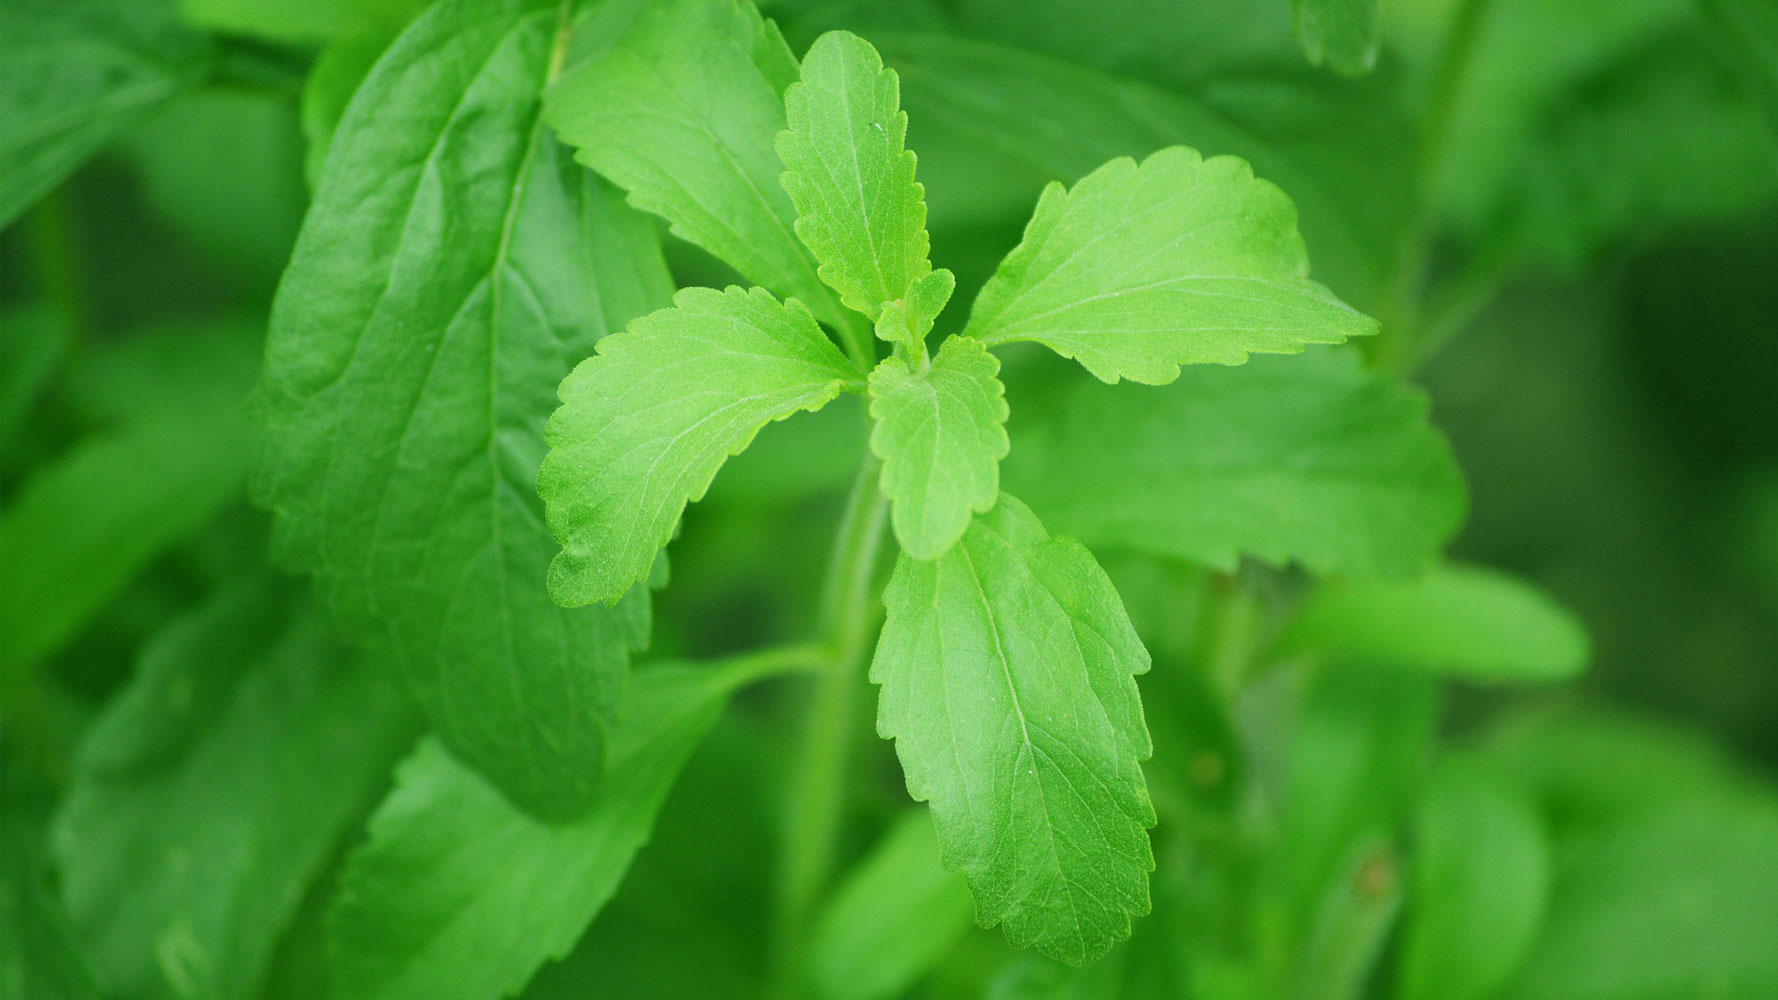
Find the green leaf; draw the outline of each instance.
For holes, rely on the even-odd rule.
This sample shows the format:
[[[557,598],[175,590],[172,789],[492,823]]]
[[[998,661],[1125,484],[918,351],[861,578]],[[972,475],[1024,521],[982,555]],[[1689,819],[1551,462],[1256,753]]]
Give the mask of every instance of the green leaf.
[[[990,509],[999,497],[999,462],[1011,448],[1004,426],[1008,413],[997,359],[975,340],[955,336],[945,341],[935,359],[914,371],[899,357],[884,359],[870,377],[873,452],[882,459],[881,488],[892,503],[892,525],[903,550],[916,559],[935,559],[951,548],[963,534],[973,514]]]
[[[816,263],[794,233],[795,209],[778,180],[783,166],[771,144],[786,123],[783,93],[796,78],[797,64],[774,24],[761,18],[752,4],[725,0],[664,0],[645,6],[615,44],[566,73],[547,95],[547,119],[563,139],[577,148],[577,158],[630,192],[631,204],[667,219],[674,233],[733,266],[743,276],[783,297],[797,297],[824,322],[841,322],[842,308],[817,274]]]
[[[1410,906],[1401,944],[1397,982],[1401,1000],[1473,1000],[1494,996],[1524,961],[1540,929],[1549,894],[1551,861],[1549,840],[1534,806],[1491,765],[1465,756],[1449,756],[1437,763],[1423,791],[1413,825],[1414,850],[1408,875]]]
[[[311,190],[318,187],[334,135],[351,99],[396,35],[392,30],[373,30],[343,38],[324,49],[315,60],[304,83],[301,97],[300,118],[307,147],[304,160],[304,174]]]
[[[545,823],[514,808],[484,780],[428,741],[398,769],[395,789],[370,822],[369,840],[350,856],[332,917],[331,951],[339,995],[362,1000],[484,1000],[516,993],[544,961],[564,955],[615,891],[637,850],[642,846],[681,766],[715,721],[741,675],[718,669],[658,667],[636,672],[624,723],[614,731],[610,768],[586,814],[564,823]]]
[[[223,33],[294,42],[334,41],[366,31],[383,31],[385,39],[406,23],[424,6],[423,0],[178,0],[179,11],[189,23]]]
[[[0,32],[0,164],[0,226],[8,225],[126,126],[192,84],[207,71],[210,55],[206,44],[149,4],[92,2],[88,0],[9,0],[5,12],[5,30]]]
[[[167,630],[145,649],[136,677],[85,737],[54,840],[73,926],[110,992],[137,998],[257,997],[276,943],[341,838],[382,787],[390,764],[410,745],[415,729],[410,706],[381,672],[368,669],[325,637],[314,619],[281,612],[291,596],[257,584],[230,593]]]
[[[1379,0],[1292,0],[1295,28],[1307,59],[1312,65],[1323,65],[1345,75],[1360,75],[1370,72],[1375,66],[1380,40]]]
[[[397,40],[359,89],[340,124],[317,194],[275,303],[260,393],[266,431],[255,495],[276,514],[274,548],[284,564],[314,573],[331,609],[409,675],[441,739],[526,807],[559,816],[586,806],[602,770],[606,727],[618,711],[628,651],[647,636],[647,598],[641,593],[618,610],[567,612],[552,605],[542,584],[554,548],[534,489],[554,387],[600,337],[665,299],[670,286],[652,227],[592,175],[575,167],[539,120],[539,98],[567,26],[550,0],[447,0],[429,10]]]
[[[1176,384],[1157,390],[1085,385],[1028,427],[1014,427],[1019,444],[1006,461],[1006,481],[1055,524],[1093,546],[1119,546],[1233,569],[1244,554],[1280,564],[1296,560],[1314,572],[1363,578],[1411,576],[1426,571],[1463,520],[1464,485],[1448,444],[1427,419],[1425,397],[1383,376],[1365,371],[1353,351],[1317,350],[1293,358],[1259,358],[1240,368],[1201,368],[1184,371]]]
[[[1646,1000],[1703,997],[1757,1000],[1778,992],[1778,951],[1771,947],[1773,930],[1778,924],[1778,801],[1768,792],[1754,799],[1700,799],[1636,818],[1572,845],[1557,864],[1547,919],[1521,975],[1499,995],[1505,1000]]]
[[[84,368],[70,373],[70,396],[93,416],[111,424],[35,470],[0,514],[0,549],[7,569],[0,577],[0,684],[54,654],[156,557],[193,534],[242,494],[252,456],[252,434],[242,403],[251,374],[251,347],[239,325],[223,324],[205,331],[174,330],[132,336],[87,359]],[[187,375],[156,386],[152,373],[183,369]]]
[[[701,498],[726,459],[746,448],[763,425],[803,410],[817,410],[861,379],[798,300],[780,303],[764,290],[730,287],[726,292],[690,287],[676,294],[673,306],[637,319],[628,329],[599,343],[598,354],[582,363],[561,384],[562,406],[548,422],[549,451],[538,480],[550,524],[563,547],[548,570],[550,594],[563,606],[616,601],[646,576],[688,503]]]
[[[815,922],[810,949],[811,979],[822,1000],[885,1000],[902,995],[944,957],[969,928],[975,911],[966,883],[943,867],[931,817],[914,812],[893,825],[855,870],[844,878]]]
[[[1587,666],[1591,647],[1584,627],[1565,608],[1529,584],[1508,575],[1479,567],[1446,565],[1410,582],[1323,587],[1278,640],[1281,652],[1311,651],[1333,660],[1357,661],[1456,676],[1479,681],[1555,682],[1574,678]]]
[[[954,292],[956,279],[950,270],[940,269],[928,273],[913,283],[904,297],[885,303],[873,329],[879,338],[889,342],[923,347],[925,337]]]
[[[1045,190],[1020,245],[1009,254],[978,297],[965,332],[991,345],[1034,340],[1078,361],[1102,381],[1172,382],[1186,363],[1245,363],[1250,353],[1298,353],[1307,344],[1332,343],[1376,332],[1376,324],[1307,279],[1308,263],[1290,200],[1274,186],[1254,178],[1247,163],[1229,156],[1204,160],[1192,149],[1171,146],[1138,164],[1127,157],[1109,162],[1069,189],[1056,182]]]
[[[1702,0],[1703,9],[1716,28],[1719,39],[1741,70],[1744,82],[1764,111],[1772,137],[1778,141],[1778,4],[1770,0]]]
[[[9,786],[5,813],[0,816],[0,929],[0,989],[8,997],[54,1000],[101,1000],[102,994],[87,960],[74,938],[66,912],[52,890],[39,809],[18,803]]]
[[[848,31],[821,35],[805,55],[798,82],[785,91],[788,129],[777,136],[776,149],[786,168],[780,181],[797,208],[796,232],[820,263],[819,276],[841,296],[843,304],[877,321],[885,304],[902,299],[915,282],[931,272],[923,188],[915,179],[916,157],[904,148],[908,119],[899,107],[899,80],[869,43]]]
[[[870,676],[881,687],[877,730],[895,743],[912,797],[931,804],[946,867],[967,877],[983,925],[1002,924],[1009,942],[1076,965],[1092,961],[1130,933],[1131,918],[1149,911],[1148,873],[1154,865],[1146,829],[1156,821],[1138,762],[1150,754],[1149,740],[1133,675],[1148,670],[1149,659],[1108,579],[1085,549],[1070,539],[1051,537],[1024,504],[1004,494],[947,555],[928,563],[903,555],[885,594],[888,613]]]
[[[10,450],[12,439],[29,416],[34,404],[61,362],[71,339],[68,319],[56,310],[45,306],[8,311],[0,317],[0,450]]]

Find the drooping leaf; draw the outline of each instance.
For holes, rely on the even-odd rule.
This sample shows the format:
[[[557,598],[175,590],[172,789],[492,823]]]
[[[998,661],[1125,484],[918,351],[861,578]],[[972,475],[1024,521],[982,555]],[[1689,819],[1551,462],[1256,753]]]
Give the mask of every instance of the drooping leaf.
[[[1398,994],[1406,1000],[1471,1000],[1494,996],[1523,962],[1540,929],[1548,899],[1551,862],[1548,837],[1532,803],[1501,774],[1481,760],[1452,755],[1439,761],[1422,792],[1413,824],[1413,852],[1408,879],[1411,898],[1399,956]]]
[[[1158,389],[1081,386],[1055,411],[1014,432],[1019,444],[1006,461],[1006,481],[1058,527],[1094,546],[1120,546],[1232,569],[1243,554],[1281,564],[1296,560],[1313,571],[1361,578],[1410,576],[1426,570],[1463,519],[1464,486],[1448,445],[1427,419],[1424,397],[1362,368],[1358,356],[1346,351],[1316,350],[1291,358],[1258,358],[1242,368],[1191,368],[1173,385]]]
[[[599,344],[598,354],[579,365],[561,384],[562,406],[548,422],[549,451],[537,481],[551,527],[564,547],[549,569],[549,591],[563,606],[616,601],[646,576],[688,502],[701,499],[726,458],[746,448],[763,425],[803,410],[818,409],[861,379],[798,300],[780,303],[764,290],[730,287],[726,292],[691,287],[676,294],[673,306],[650,314]]]
[[[983,925],[1001,924],[1010,942],[1077,965],[1096,958],[1130,933],[1131,919],[1149,910],[1148,875],[1154,862],[1146,831],[1155,819],[1138,763],[1151,750],[1133,675],[1147,670],[1150,661],[1105,574],[1078,543],[1049,535],[1022,502],[1003,494],[993,509],[976,519],[959,544],[936,562],[901,557],[885,595],[888,614],[870,676],[881,688],[877,729],[895,742],[912,797],[931,804],[946,867],[966,876]]]
[[[0,678],[6,678],[52,655],[154,558],[188,537],[242,495],[252,457],[251,430],[242,403],[251,379],[251,328],[224,322],[208,329],[146,331],[91,353],[67,375],[68,396],[78,410],[102,427],[33,472],[0,515],[0,641]],[[130,472],[151,468],[152,476]]]
[[[1056,182],[1044,191],[1021,244],[1010,253],[977,298],[966,331],[989,346],[1033,340],[1077,360],[1100,380],[1162,384],[1177,379],[1182,364],[1241,364],[1253,353],[1296,353],[1308,344],[1335,343],[1377,331],[1375,322],[1340,302],[1327,289],[1307,279],[1308,263],[1290,200],[1273,185],[1254,178],[1247,163],[1229,156],[1205,160],[1187,147],[1170,147],[1138,163],[1128,158],[1111,161],[1069,189]]]
[[[959,876],[943,869],[931,817],[917,812],[894,824],[856,869],[843,879],[813,926],[809,977],[822,1000],[883,1000],[902,995],[938,962],[968,929],[975,910],[966,884]]]
[[[1345,75],[1358,75],[1370,72],[1375,66],[1380,39],[1378,0],[1292,0],[1296,32],[1310,64],[1323,65]]]
[[[398,768],[395,789],[370,822],[369,839],[349,860],[332,916],[331,952],[339,994],[365,1000],[486,1000],[516,993],[544,961],[564,955],[615,891],[636,851],[642,846],[681,766],[719,715],[739,677],[719,669],[657,667],[636,673],[624,721],[614,732],[609,771],[585,814],[563,823],[546,823],[516,809],[485,781],[429,741]]]
[[[188,22],[213,31],[293,42],[332,42],[368,31],[394,33],[423,8],[423,0],[177,0],[180,12]]]
[[[646,636],[647,600],[642,593],[617,610],[565,611],[552,605],[542,584],[554,548],[534,489],[554,387],[600,337],[665,299],[669,284],[651,226],[590,174],[575,167],[539,120],[540,97],[567,29],[561,5],[544,0],[448,0],[431,8],[394,43],[356,93],[339,125],[319,189],[276,300],[260,392],[267,433],[255,493],[276,514],[274,544],[283,563],[314,573],[332,610],[407,672],[443,741],[526,807],[561,815],[585,806],[602,770],[605,729],[617,712],[628,651]]]
[[[93,0],[8,0],[0,33],[0,164],[0,226],[8,225],[123,128],[201,78],[211,57],[207,45],[152,5],[97,2]]]
[[[784,92],[797,77],[797,64],[774,24],[761,18],[754,5],[726,0],[667,0],[646,5],[615,43],[565,74],[547,95],[547,118],[582,161],[630,192],[631,204],[667,219],[674,233],[732,265],[741,275],[783,297],[797,297],[822,320],[836,323],[842,316],[838,301],[818,277],[815,261],[794,233],[795,209],[779,182],[783,166],[772,146],[775,135],[785,127]]]
[[[1316,594],[1278,642],[1282,651],[1312,651],[1333,660],[1351,660],[1454,675],[1480,681],[1552,682],[1572,678],[1586,666],[1590,652],[1587,633],[1569,612],[1539,590],[1511,576],[1479,567],[1445,566],[1409,582],[1326,587]]]
[[[414,737],[413,711],[390,680],[329,640],[313,617],[282,612],[291,595],[256,584],[226,595],[172,627],[146,649],[134,681],[90,731],[81,750],[71,788],[57,822],[55,842],[73,927],[108,989],[117,995],[146,998],[214,997],[246,1000],[259,994],[274,947],[311,881],[331,857],[341,837],[382,785],[388,768]]]
[[[797,208],[796,231],[820,264],[819,276],[840,294],[843,304],[876,320],[887,303],[904,298],[915,282],[931,272],[923,188],[915,179],[915,155],[904,147],[909,119],[899,108],[899,80],[868,42],[848,32],[831,32],[818,39],[805,56],[798,81],[785,92],[788,128],[777,136],[776,149],[786,167],[781,183]]]
[[[991,508],[999,496],[999,463],[1011,447],[1004,426],[1008,413],[997,359],[978,342],[962,336],[948,339],[924,370],[913,370],[899,357],[885,359],[870,376],[871,414],[875,422],[870,447],[883,461],[880,486],[892,503],[892,525],[903,550],[917,559],[934,559],[950,549],[963,534],[974,514]]]

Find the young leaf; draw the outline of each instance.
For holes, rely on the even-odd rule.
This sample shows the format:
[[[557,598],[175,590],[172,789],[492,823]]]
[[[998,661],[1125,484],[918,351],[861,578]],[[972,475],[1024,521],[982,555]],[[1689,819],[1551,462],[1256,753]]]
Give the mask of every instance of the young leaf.
[[[280,611],[291,595],[257,584],[228,594],[174,626],[147,647],[135,678],[87,734],[54,834],[72,925],[114,995],[148,998],[256,997],[276,944],[310,884],[332,856],[339,839],[369,804],[416,730],[412,708],[382,671],[371,670],[326,638],[315,619]]]
[[[1360,75],[1370,72],[1375,66],[1380,39],[1379,0],[1292,0],[1295,28],[1307,59],[1313,65],[1324,65],[1344,75]]]
[[[578,159],[629,191],[631,204],[667,219],[674,234],[711,252],[748,279],[784,297],[800,298],[822,321],[839,322],[844,311],[817,273],[815,262],[794,233],[795,209],[778,180],[783,167],[771,143],[785,124],[784,92],[797,77],[797,64],[774,24],[762,18],[753,4],[734,0],[663,0],[645,6],[614,45],[566,73],[547,95],[546,119],[577,152]]]
[[[913,284],[931,271],[922,186],[915,181],[916,156],[904,148],[908,119],[900,109],[898,79],[868,42],[848,32],[834,31],[819,37],[804,57],[799,81],[785,92],[788,129],[777,136],[776,149],[786,168],[781,181],[797,209],[796,232],[820,263],[819,274],[848,307],[876,320],[885,304],[904,298]]]
[[[1495,996],[1524,960],[1540,929],[1550,889],[1551,850],[1542,820],[1524,794],[1484,761],[1461,756],[1446,756],[1435,766],[1416,810],[1413,829],[1414,850],[1408,880],[1411,898],[1400,950],[1397,994],[1405,1000],[1476,1000]]]
[[[892,343],[921,346],[939,314],[948,302],[955,288],[955,276],[945,268],[928,273],[913,283],[904,297],[886,302],[875,323],[874,331],[879,338]]]
[[[1028,427],[1014,428],[1020,443],[1006,462],[1006,481],[1058,527],[1094,546],[1120,546],[1232,569],[1243,554],[1281,564],[1297,560],[1314,572],[1362,578],[1412,576],[1427,570],[1463,520],[1464,485],[1448,444],[1427,419],[1425,398],[1385,377],[1366,371],[1351,351],[1321,349],[1294,358],[1259,358],[1240,368],[1188,369],[1176,384],[1158,390],[1082,385],[1059,407]]]
[[[1151,749],[1133,674],[1148,670],[1149,659],[1109,581],[1087,551],[1072,540],[1051,537],[1024,504],[1004,494],[992,510],[976,519],[958,545],[936,562],[901,557],[885,595],[888,613],[870,676],[881,688],[877,729],[895,742],[913,798],[931,803],[946,867],[967,877],[983,925],[1003,924],[1009,941],[1076,965],[1093,960],[1130,933],[1131,918],[1149,910],[1148,874],[1154,862],[1146,830],[1156,820],[1138,763]]]
[[[883,1000],[904,995],[968,930],[975,910],[966,884],[956,873],[944,871],[931,817],[915,811],[894,824],[860,864],[840,884],[814,925],[810,955],[810,978],[822,1000]]]
[[[1140,163],[1125,157],[1106,164],[1069,189],[1054,183],[1044,191],[1021,244],[1009,254],[977,298],[966,332],[991,346],[1033,340],[1077,360],[1100,380],[1163,384],[1177,379],[1181,365],[1203,363],[1242,364],[1251,353],[1298,353],[1307,344],[1332,343],[1376,332],[1376,323],[1340,302],[1325,288],[1307,279],[1308,263],[1290,200],[1273,185],[1254,178],[1247,163],[1229,156],[1204,159],[1187,147],[1170,147]]]
[[[8,0],[0,33],[0,164],[0,226],[7,226],[119,131],[194,82],[206,72],[211,55],[207,45],[153,5],[92,2],[88,0]]]
[[[585,806],[601,773],[606,728],[617,712],[629,650],[647,636],[647,600],[641,593],[621,609],[568,612],[553,606],[541,584],[554,549],[534,487],[555,385],[601,336],[665,300],[670,286],[651,225],[593,176],[573,165],[539,120],[539,101],[567,27],[562,6],[549,0],[445,0],[404,31],[360,87],[338,128],[317,194],[275,303],[260,394],[267,429],[255,493],[276,514],[274,544],[282,562],[314,573],[331,608],[408,673],[441,739],[527,808],[561,815]]]
[[[973,514],[991,509],[999,495],[999,463],[1011,447],[1004,426],[1008,413],[997,359],[978,342],[964,337],[951,337],[924,371],[914,371],[899,357],[886,358],[870,376],[872,449],[883,461],[881,488],[892,503],[892,524],[902,548],[916,559],[934,559],[950,549],[965,531]]]
[[[725,291],[691,287],[676,294],[673,306],[639,318],[625,331],[600,342],[597,355],[580,364],[561,384],[562,405],[548,422],[549,451],[537,481],[550,525],[563,546],[548,570],[550,594],[564,606],[616,601],[646,576],[688,502],[701,499],[726,458],[746,448],[763,425],[803,410],[816,410],[861,380],[799,301],[778,302],[766,290],[731,287]]]
[[[369,839],[350,856],[332,914],[330,947],[339,995],[364,1000],[486,1000],[516,993],[542,963],[565,954],[618,887],[682,765],[715,721],[738,677],[718,669],[659,667],[636,672],[624,723],[615,730],[609,770],[588,812],[566,823],[546,823],[515,809],[481,778],[428,740],[398,769],[395,789],[370,822]]]
[[[1405,582],[1327,587],[1319,591],[1279,640],[1280,652],[1312,651],[1333,660],[1347,660],[1455,675],[1479,681],[1553,682],[1574,678],[1586,665],[1590,651],[1586,631],[1568,611],[1534,587],[1508,575],[1476,567],[1449,566],[1437,568],[1421,578]]]

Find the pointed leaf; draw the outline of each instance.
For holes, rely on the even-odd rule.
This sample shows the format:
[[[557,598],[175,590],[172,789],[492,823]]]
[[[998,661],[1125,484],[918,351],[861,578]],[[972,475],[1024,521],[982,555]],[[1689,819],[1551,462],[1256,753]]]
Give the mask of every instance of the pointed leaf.
[[[564,823],[546,823],[515,809],[486,782],[428,741],[398,769],[395,789],[370,822],[369,839],[349,859],[331,917],[331,950],[339,994],[363,1000],[486,1000],[516,993],[543,962],[565,955],[616,890],[636,852],[647,839],[659,809],[683,764],[719,715],[738,677],[718,669],[659,667],[637,672],[624,723],[614,732],[610,771],[586,814]]]
[[[1187,147],[1170,147],[1138,164],[1127,157],[1109,162],[1069,189],[1055,183],[1045,190],[1021,244],[1010,253],[977,298],[966,332],[991,346],[1018,341],[1036,341],[1078,361],[1098,378],[1162,384],[1177,379],[1181,364],[1241,364],[1252,353],[1296,353],[1308,344],[1331,343],[1375,332],[1377,325],[1307,278],[1308,262],[1291,201],[1274,185],[1254,178],[1246,162],[1230,157],[1203,158]]]
[[[860,378],[798,300],[780,303],[764,290],[730,287],[726,292],[690,287],[677,294],[674,306],[639,318],[626,331],[600,342],[597,355],[580,364],[560,386],[562,405],[548,423],[549,452],[537,481],[552,528],[563,547],[548,571],[550,592],[564,606],[616,601],[646,575],[689,501],[701,499],[726,458],[745,449],[763,425],[802,410],[819,409]]]
[[[881,688],[877,729],[895,742],[912,797],[931,803],[946,867],[966,876],[984,925],[1002,924],[1010,942],[1077,965],[1095,959],[1130,933],[1131,918],[1149,910],[1148,874],[1154,862],[1146,830],[1156,820],[1138,763],[1151,749],[1133,676],[1148,669],[1149,659],[1107,577],[1084,548],[1070,539],[1050,537],[1024,504],[1003,494],[992,511],[977,518],[956,548],[932,563],[902,556],[884,597],[889,613],[870,676]]]
[[[917,559],[934,559],[950,549],[963,534],[973,514],[991,509],[999,495],[999,463],[1011,447],[1004,426],[1008,413],[997,360],[976,340],[953,336],[923,371],[913,371],[897,356],[884,360],[870,377],[871,414],[875,423],[870,447],[883,461],[881,488],[892,503],[892,525],[903,550]]]
[[[663,0],[645,5],[614,45],[566,73],[547,95],[547,119],[582,161],[630,192],[631,204],[667,219],[674,234],[706,250],[781,297],[798,297],[823,321],[839,322],[844,311],[818,276],[815,261],[794,234],[795,209],[778,180],[783,167],[771,143],[785,124],[783,93],[796,78],[797,64],[774,24],[762,18],[753,4],[723,0]]]
[[[904,148],[908,119],[899,107],[899,81],[868,42],[848,32],[835,31],[819,37],[804,58],[799,81],[784,93],[789,129],[777,135],[776,148],[786,168],[781,181],[797,208],[796,232],[820,263],[819,276],[840,294],[843,304],[876,320],[885,304],[903,297],[913,283],[931,271],[923,189],[915,180],[915,155]]]
[[[1324,349],[1289,358],[1261,358],[1242,368],[1192,368],[1174,385],[1159,389],[1082,385],[1065,403],[1029,427],[1015,429],[1019,444],[1006,463],[1006,480],[1056,525],[1094,546],[1119,546],[1231,568],[1246,554],[1280,564],[1296,560],[1315,572],[1360,577],[1408,577],[1426,570],[1463,520],[1464,485],[1448,445],[1427,419],[1424,398],[1387,378],[1364,370],[1354,352]]]
[[[527,807],[557,815],[584,807],[602,770],[605,728],[618,710],[628,650],[646,637],[646,597],[640,594],[622,609],[568,612],[553,606],[543,585],[553,547],[534,488],[554,387],[603,334],[665,299],[670,288],[651,224],[589,173],[574,166],[539,121],[539,97],[566,29],[560,5],[549,0],[445,0],[409,27],[371,71],[337,129],[317,194],[275,303],[260,394],[267,429],[255,493],[276,514],[274,546],[286,565],[314,572],[331,608],[408,672],[443,741]]]

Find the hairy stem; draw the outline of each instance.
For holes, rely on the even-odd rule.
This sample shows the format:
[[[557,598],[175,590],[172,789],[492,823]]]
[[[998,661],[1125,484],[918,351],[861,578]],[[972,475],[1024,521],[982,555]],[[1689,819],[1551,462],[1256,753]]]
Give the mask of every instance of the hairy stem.
[[[829,661],[815,679],[802,743],[790,781],[782,848],[778,906],[780,986],[788,996],[795,993],[803,937],[811,907],[831,875],[845,796],[845,773],[865,683],[864,670],[879,609],[873,590],[887,504],[877,486],[879,463],[872,457],[862,463],[841,522],[823,594],[821,626]]]

